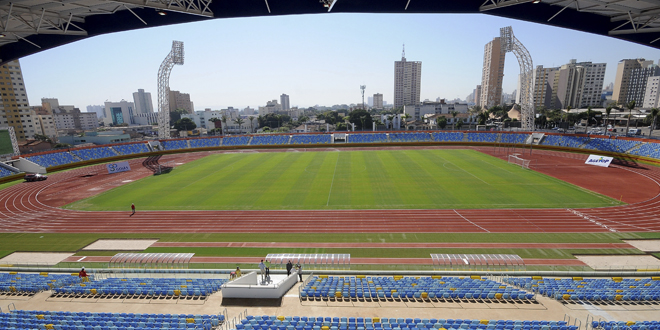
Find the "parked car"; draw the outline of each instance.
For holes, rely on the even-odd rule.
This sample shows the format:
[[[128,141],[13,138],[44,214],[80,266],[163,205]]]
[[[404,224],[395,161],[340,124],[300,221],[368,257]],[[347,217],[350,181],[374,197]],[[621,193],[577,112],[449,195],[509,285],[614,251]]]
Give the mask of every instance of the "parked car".
[[[24,180],[27,182],[31,182],[48,180],[46,175],[44,175],[36,173],[29,173],[24,176]]]

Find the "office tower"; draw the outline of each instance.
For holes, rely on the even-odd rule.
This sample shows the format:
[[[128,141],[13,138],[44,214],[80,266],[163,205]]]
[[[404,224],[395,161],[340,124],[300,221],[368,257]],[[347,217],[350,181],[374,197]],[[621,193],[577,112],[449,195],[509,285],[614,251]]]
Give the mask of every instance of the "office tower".
[[[652,76],[647,79],[646,89],[645,94],[645,98],[643,104],[643,108],[649,109],[656,108],[660,105],[659,84],[660,86],[660,76]]]
[[[373,108],[378,109],[382,109],[383,107],[383,94],[378,93],[373,95]]]
[[[134,101],[136,114],[147,113],[153,113],[153,106],[151,97],[151,93],[145,92],[144,93],[144,89],[138,89],[138,92],[133,93],[133,97]]]
[[[104,108],[106,107],[99,105],[89,105],[86,107],[87,111],[88,112],[92,112],[96,113],[98,118],[100,118],[104,117]]]
[[[626,97],[624,101],[626,104],[634,100],[637,108],[643,105],[645,98],[646,86],[649,78],[651,77],[660,75],[660,67],[657,65],[651,64],[645,67],[636,68],[631,71],[629,78],[628,91],[627,89]]]
[[[190,95],[186,93],[181,93],[178,91],[169,91],[169,103],[170,113],[178,109],[184,109],[187,113],[192,114],[194,111],[192,102],[190,100]]]
[[[124,100],[119,101],[121,102],[105,102],[105,117],[103,121],[106,126],[127,124],[130,125],[134,124],[134,106],[133,102],[128,102]]]
[[[421,81],[421,71],[422,61],[407,61],[405,57],[405,47],[404,49],[401,61],[395,61],[394,69],[394,108],[402,107],[405,105],[414,105],[420,103]]]
[[[501,49],[500,37],[496,37],[485,45],[484,50],[484,57],[482,73],[481,94],[481,98],[479,103],[482,107],[487,109],[493,106],[501,104],[502,90],[502,85],[504,72],[505,54]]]
[[[280,101],[282,109],[283,110],[289,110],[290,108],[289,96],[286,94],[282,94],[280,97]]]
[[[473,101],[475,104],[476,105],[480,105],[481,103],[481,85],[477,85],[475,89],[473,91]]]
[[[538,65],[533,71],[532,75],[533,89],[532,87],[533,94],[532,96],[534,109],[544,108],[549,109],[554,108],[553,95],[553,87],[555,78],[555,74],[559,72],[559,67],[551,68],[545,68],[541,65]]]
[[[554,78],[552,99],[554,100],[552,108],[564,109],[569,106],[573,108],[585,108],[589,106],[596,107],[601,105],[601,95],[606,67],[606,63],[578,62],[574,59],[567,64],[560,67]]]
[[[648,61],[642,58],[638,59],[625,59],[620,61],[617,66],[617,70],[614,84],[614,88],[612,96],[612,101],[616,102],[620,104],[625,104],[627,99],[629,86],[630,82],[630,77],[634,69],[646,67],[653,64],[653,61]]]
[[[2,95],[0,99],[0,115],[3,115],[0,119],[0,127],[6,128],[10,126],[14,128],[15,133],[17,140],[24,140],[33,138],[34,134],[43,134],[36,113],[29,106],[19,60],[15,60],[3,64],[0,70],[0,91]]]

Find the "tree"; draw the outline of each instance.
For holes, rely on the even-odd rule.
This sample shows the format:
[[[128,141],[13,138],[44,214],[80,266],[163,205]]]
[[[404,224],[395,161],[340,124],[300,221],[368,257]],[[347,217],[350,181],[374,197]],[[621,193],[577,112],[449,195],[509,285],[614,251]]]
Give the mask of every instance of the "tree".
[[[480,125],[484,125],[486,124],[489,117],[489,112],[488,110],[484,110],[477,114],[477,118],[479,126]]]
[[[632,110],[633,110],[635,106],[635,102],[634,100],[627,103],[626,106],[629,110],[629,112],[626,129],[625,134],[628,134],[629,129],[630,121],[632,117]]]
[[[250,132],[253,133],[253,122],[255,117],[253,116],[248,116],[248,118],[250,125]]]
[[[185,117],[180,119],[174,124],[174,128],[179,131],[186,131],[195,129],[197,127],[196,124],[189,118]]]
[[[358,109],[351,111],[345,119],[349,122],[355,124],[360,130],[364,130],[364,129],[372,126],[373,121],[372,117],[369,112],[363,109]]]
[[[391,115],[387,116],[388,121],[391,127],[392,130],[393,128],[393,123],[394,115]]]
[[[586,134],[588,129],[592,113],[592,107],[590,106],[589,105],[586,112],[587,116],[586,121],[587,121],[585,127],[585,134]]]
[[[240,117],[237,117],[237,118],[233,120],[239,127],[239,133],[241,133],[242,132],[241,127],[244,122],[245,124],[245,120]]]
[[[274,117],[276,117],[278,124],[278,128],[281,127],[282,119],[282,115],[278,114]]]
[[[659,113],[660,113],[660,109],[656,108],[652,108],[649,115],[652,117],[652,123],[650,127],[649,137],[650,136],[651,136],[654,129],[655,129],[656,125],[656,119]]]
[[[566,120],[568,123],[568,116],[570,112],[571,108],[572,107],[568,106],[566,108]]]
[[[229,118],[228,116],[223,114],[221,117],[222,127],[223,136],[224,135],[226,135],[226,130],[227,122]]]
[[[185,114],[189,114],[188,113],[185,109],[177,109],[171,112],[170,113],[170,126],[173,126],[175,122],[181,119],[181,115]]]
[[[341,123],[341,122],[336,124],[336,131],[347,131],[348,129],[348,127],[346,123]]]
[[[39,134],[34,134],[33,136],[35,140],[43,141],[45,142],[52,143],[52,141],[48,136]]]
[[[437,117],[436,122],[439,128],[444,129],[446,128],[447,124],[447,118],[444,116],[442,116],[438,118]]]
[[[408,115],[410,114],[404,113],[401,117],[403,120],[405,124],[408,121],[406,120],[410,118],[413,116]],[[406,131],[407,129],[407,125],[405,125]]]
[[[452,130],[456,129],[455,128],[456,121],[456,117],[458,114],[458,112],[457,111],[453,111],[451,112],[452,118]]]
[[[463,124],[463,122],[460,118],[456,124],[456,127],[460,130]]]

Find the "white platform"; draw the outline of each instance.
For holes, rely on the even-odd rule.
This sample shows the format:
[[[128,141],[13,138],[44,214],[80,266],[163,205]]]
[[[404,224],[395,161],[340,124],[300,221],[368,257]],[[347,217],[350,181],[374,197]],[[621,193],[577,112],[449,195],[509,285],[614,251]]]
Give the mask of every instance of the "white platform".
[[[252,272],[239,278],[226,283],[222,287],[222,294],[223,298],[251,298],[274,299],[280,298],[297,283],[298,279],[296,272],[289,276],[283,275],[270,275],[270,282],[263,281],[261,276],[256,272]]]

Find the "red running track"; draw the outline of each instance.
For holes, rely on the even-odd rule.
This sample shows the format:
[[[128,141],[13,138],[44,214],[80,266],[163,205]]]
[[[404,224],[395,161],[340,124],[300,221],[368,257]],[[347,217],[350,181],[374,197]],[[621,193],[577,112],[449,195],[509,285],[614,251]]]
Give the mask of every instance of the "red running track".
[[[128,182],[148,176],[150,172],[141,166],[142,159],[130,160],[133,171],[106,176],[104,164],[52,174],[47,181],[17,184],[0,191],[0,232],[57,232],[61,233],[92,232],[135,233],[180,232],[279,232],[283,233],[304,232],[400,232],[404,233],[425,232],[608,232],[627,232],[660,231],[660,193],[646,200],[623,206],[588,209],[498,209],[476,210],[315,210],[239,211],[138,211],[135,216],[129,217],[128,205],[126,212],[106,212],[66,210],[58,207],[68,203]],[[660,187],[660,169],[653,166],[642,168],[620,167],[617,173],[630,171],[638,176],[640,181],[651,182],[656,190]],[[163,156],[162,162],[171,161],[184,163],[207,155],[207,152]],[[570,155],[580,164],[580,156]],[[629,182],[633,189],[637,183]],[[541,165],[539,171],[544,172]]]

